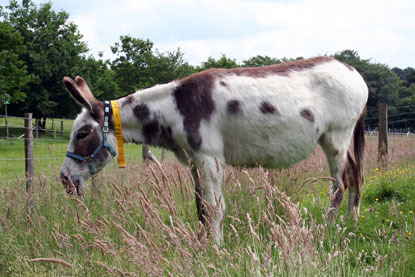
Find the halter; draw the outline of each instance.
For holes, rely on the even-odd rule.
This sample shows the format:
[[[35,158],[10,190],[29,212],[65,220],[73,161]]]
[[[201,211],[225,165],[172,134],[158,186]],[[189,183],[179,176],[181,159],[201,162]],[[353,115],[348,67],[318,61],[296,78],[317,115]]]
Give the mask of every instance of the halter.
[[[106,148],[111,154],[111,155],[115,157],[116,153],[112,147],[107,142],[107,137],[109,130],[110,105],[110,101],[105,101],[104,112],[104,125],[102,130],[103,132],[102,139],[101,143],[97,148],[91,155],[87,156],[81,156],[72,152],[68,151],[67,150],[66,156],[71,158],[88,164],[89,172],[90,170],[91,175],[95,175],[96,171],[92,164],[92,162],[97,154],[102,148]]]

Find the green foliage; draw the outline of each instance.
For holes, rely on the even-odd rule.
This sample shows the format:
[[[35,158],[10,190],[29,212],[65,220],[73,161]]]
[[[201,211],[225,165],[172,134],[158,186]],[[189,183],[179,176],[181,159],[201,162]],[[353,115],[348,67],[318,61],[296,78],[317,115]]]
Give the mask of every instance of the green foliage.
[[[242,64],[243,67],[255,67],[266,66],[276,64],[280,64],[280,63],[292,61],[304,59],[303,57],[298,57],[295,59],[284,58],[280,59],[276,58],[272,58],[268,56],[264,56],[258,55],[246,60],[244,60]]]
[[[257,67],[270,65],[274,64],[278,64],[282,62],[281,60],[276,58],[272,58],[268,56],[264,56],[258,55],[256,56],[249,58],[251,59],[245,60],[242,63],[243,68],[244,67]]]
[[[222,54],[221,58],[220,58],[216,60],[215,58],[211,57],[210,56],[206,62],[202,62],[201,67],[198,68],[198,71],[207,70],[205,69],[214,68],[232,68],[239,67],[235,59],[228,58],[225,54]]]
[[[0,200],[0,276],[105,276],[116,275],[159,276],[163,275],[278,276],[413,276],[415,272],[414,216],[415,198],[415,167],[411,161],[403,167],[396,167],[385,171],[373,170],[365,176],[367,181],[363,189],[361,213],[358,222],[345,218],[345,200],[335,224],[328,223],[324,218],[329,197],[326,192],[330,182],[315,183],[306,190],[301,190],[303,183],[294,180],[303,174],[302,170],[295,169],[279,170],[248,169],[244,170],[228,168],[224,189],[227,206],[225,223],[225,244],[221,247],[212,246],[205,230],[198,222],[192,183],[188,169],[170,160],[163,162],[163,170],[136,163],[131,160],[125,170],[118,170],[115,162],[93,181],[93,185],[88,187],[84,197],[72,197],[65,194],[57,176],[52,178],[43,169],[36,174],[35,209],[28,208],[23,179],[10,182],[1,192]],[[293,187],[292,194],[282,191],[280,181],[285,181]],[[307,169],[321,172],[318,162]],[[302,194],[300,204],[293,200],[294,194]],[[34,260],[41,257],[52,258],[52,261],[39,262]],[[53,163],[48,169],[58,173],[59,167]],[[279,176],[277,181],[272,175]]]
[[[384,103],[388,104],[390,111],[389,115],[393,116],[393,120],[397,123],[390,127],[403,128],[410,127],[404,121],[400,122],[401,117],[394,115],[399,114],[403,114],[407,111],[403,110],[392,109],[395,107],[409,105],[415,105],[415,86],[406,86],[404,81],[400,79],[398,75],[407,77],[410,71],[406,70],[406,72],[396,68],[392,70],[386,65],[378,63],[373,63],[369,60],[361,59],[357,51],[351,50],[345,50],[334,54],[335,58],[352,66],[364,77],[369,89],[369,97],[367,105],[368,109],[368,113],[367,118],[373,118],[373,120],[369,120],[365,123],[368,125],[377,125],[377,107],[379,103]],[[415,121],[411,123],[414,126]]]
[[[112,53],[117,56],[112,63],[111,67],[115,74],[117,82],[121,90],[126,93],[132,93],[139,89],[151,86],[154,82],[148,69],[152,64],[154,57],[152,52],[153,44],[150,40],[144,40],[127,36],[120,36],[120,42],[111,47]]]
[[[123,95],[120,89],[116,80],[115,72],[110,69],[110,60],[104,61],[101,59],[95,59],[92,55],[87,57],[82,57],[77,65],[74,69],[73,76],[82,76],[87,82],[89,87],[94,94],[98,99],[105,100],[116,99]]]
[[[26,94],[24,90],[27,84],[30,80],[30,76],[27,70],[25,62],[19,59],[19,56],[24,54],[27,51],[23,42],[23,37],[18,33],[14,29],[8,22],[0,22],[0,91],[2,92],[0,95],[0,108],[3,107],[6,94],[10,95],[10,102],[14,104],[24,101],[26,98]]]
[[[162,53],[158,51],[153,51],[153,43],[148,40],[144,40],[127,36],[120,36],[120,42],[111,47],[113,53],[118,57],[112,62],[111,67],[116,77],[116,81],[121,91],[131,93],[141,89],[162,83],[166,83],[175,79],[182,78],[195,72],[194,67],[188,64],[183,58],[184,54],[179,48],[175,51]]]
[[[71,71],[79,61],[82,54],[86,52],[87,48],[84,42],[80,42],[82,37],[75,24],[68,22],[69,15],[65,11],[55,12],[52,8],[52,3],[40,4],[39,8],[30,1],[23,1],[20,6],[16,1],[11,1],[4,14],[4,18],[22,38],[26,49],[24,53],[19,53],[19,60],[26,65],[27,71],[32,75],[26,89],[26,98],[24,104],[12,108],[20,114],[27,110],[33,112],[36,118],[47,115],[56,115],[54,116],[66,115],[72,111],[74,107],[63,87],[61,81],[63,75],[70,75]]]
[[[156,55],[152,67],[152,74],[157,84],[158,83],[166,83],[176,79],[182,78],[187,76],[195,72],[195,68],[187,63],[183,58],[184,54],[179,48],[175,51],[168,52],[162,53],[156,51]]]
[[[415,83],[415,69],[411,68],[409,70],[408,76],[407,74],[405,81],[406,79],[406,84],[407,86],[414,85]]]

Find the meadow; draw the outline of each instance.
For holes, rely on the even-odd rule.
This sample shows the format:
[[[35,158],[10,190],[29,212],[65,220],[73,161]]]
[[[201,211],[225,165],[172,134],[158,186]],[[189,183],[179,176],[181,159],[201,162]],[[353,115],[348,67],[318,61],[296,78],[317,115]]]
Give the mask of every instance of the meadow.
[[[18,176],[0,187],[0,276],[7,276],[202,276],[415,276],[415,270],[415,139],[397,136],[389,139],[389,166],[380,170],[377,164],[377,138],[367,137],[365,177],[360,215],[357,223],[346,216],[346,200],[342,205],[336,223],[327,223],[324,217],[329,200],[329,180],[325,158],[319,149],[308,159],[288,169],[277,170],[226,168],[223,186],[227,208],[224,224],[225,242],[221,248],[210,243],[207,229],[200,225],[197,218],[193,186],[189,170],[170,157],[162,163],[162,169],[153,163],[145,164],[138,161],[140,156],[128,159],[126,169],[119,170],[114,162],[93,180],[86,190],[84,197],[66,195],[58,176],[61,160],[39,164],[37,168],[34,207],[28,205],[24,179]]]

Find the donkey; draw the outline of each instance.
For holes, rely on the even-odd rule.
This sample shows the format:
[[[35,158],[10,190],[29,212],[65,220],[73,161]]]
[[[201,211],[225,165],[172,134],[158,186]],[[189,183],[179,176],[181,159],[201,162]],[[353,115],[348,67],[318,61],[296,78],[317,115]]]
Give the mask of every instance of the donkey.
[[[253,167],[276,168],[287,167],[307,158],[319,144],[325,153],[332,178],[330,203],[328,209],[329,217],[334,218],[343,198],[345,189],[349,186],[348,203],[348,214],[358,216],[363,178],[364,132],[363,127],[364,111],[368,96],[368,88],[360,74],[352,67],[330,57],[315,57],[315,58],[256,68],[210,69],[176,81],[142,90],[119,100],[123,142],[143,143],[163,147],[172,151],[181,163],[190,164],[195,186],[196,201],[199,220],[211,227],[211,236],[216,244],[221,244],[223,240],[222,222],[226,207],[221,187],[225,164],[240,167]],[[79,194],[91,175],[103,169],[118,152],[115,135],[112,108],[94,97],[84,79],[64,77],[63,82],[69,94],[84,108],[74,122],[67,156],[61,168],[61,180],[69,193],[69,183],[74,184]],[[353,137],[353,149],[348,151]]]

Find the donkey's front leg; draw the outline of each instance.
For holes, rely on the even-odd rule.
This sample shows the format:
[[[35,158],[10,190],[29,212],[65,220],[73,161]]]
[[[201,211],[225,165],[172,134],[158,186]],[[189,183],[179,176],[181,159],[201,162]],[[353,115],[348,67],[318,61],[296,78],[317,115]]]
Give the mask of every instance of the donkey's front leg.
[[[221,159],[204,155],[193,158],[192,173],[195,183],[196,201],[199,219],[206,227],[210,228],[212,237],[215,244],[220,245],[223,243],[223,228],[222,223],[226,207],[221,187],[223,179],[223,168]]]

